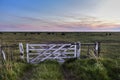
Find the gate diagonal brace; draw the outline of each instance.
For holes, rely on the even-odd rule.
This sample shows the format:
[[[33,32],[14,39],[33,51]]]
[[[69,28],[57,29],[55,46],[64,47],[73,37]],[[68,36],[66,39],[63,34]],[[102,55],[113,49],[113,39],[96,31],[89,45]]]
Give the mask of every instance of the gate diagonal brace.
[[[57,49],[47,56],[41,60],[39,61],[43,61],[47,59],[52,55],[55,55],[56,51],[57,52],[65,46],[67,45],[63,45]],[[55,44],[55,46],[56,46],[56,45]],[[54,47],[53,46],[53,48],[54,48]],[[54,58],[53,57],[53,59],[54,59]]]
[[[40,54],[32,60],[29,62],[33,62],[38,59],[39,59],[39,57],[46,53],[48,51],[55,47],[55,45],[53,45],[53,46],[47,49],[47,50]]]

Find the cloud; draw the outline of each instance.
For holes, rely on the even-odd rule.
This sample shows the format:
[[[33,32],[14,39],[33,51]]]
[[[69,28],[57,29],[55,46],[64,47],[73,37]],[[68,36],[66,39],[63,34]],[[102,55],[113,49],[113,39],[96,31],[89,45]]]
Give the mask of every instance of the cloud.
[[[116,20],[120,20],[120,8],[119,10],[120,6],[120,0],[104,0],[103,2],[102,0],[100,4],[102,4],[98,7],[100,8],[97,8],[95,13],[92,14],[95,15],[97,17],[109,20],[110,19],[114,20],[112,19]]]
[[[113,22],[112,22],[101,20],[95,17],[87,16],[81,16],[83,17],[79,16],[78,17],[71,15],[65,15],[63,16],[59,16],[48,18],[38,18],[32,17],[16,16],[12,16],[13,20],[15,17],[17,21],[16,20],[16,24],[10,23],[5,23],[7,24],[1,23],[0,24],[0,30],[3,31],[93,31],[112,30],[110,31],[118,29],[120,30],[120,24]]]

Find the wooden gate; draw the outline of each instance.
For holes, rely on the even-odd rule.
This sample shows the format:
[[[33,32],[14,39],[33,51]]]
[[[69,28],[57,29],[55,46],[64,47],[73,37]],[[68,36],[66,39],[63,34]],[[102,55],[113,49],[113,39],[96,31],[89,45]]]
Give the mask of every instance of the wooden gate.
[[[27,62],[30,63],[38,63],[48,59],[55,59],[59,61],[60,62],[65,62],[63,61],[67,58],[80,58],[80,51],[81,45],[78,41],[78,43],[74,43],[60,44],[28,44],[26,45],[27,55]]]

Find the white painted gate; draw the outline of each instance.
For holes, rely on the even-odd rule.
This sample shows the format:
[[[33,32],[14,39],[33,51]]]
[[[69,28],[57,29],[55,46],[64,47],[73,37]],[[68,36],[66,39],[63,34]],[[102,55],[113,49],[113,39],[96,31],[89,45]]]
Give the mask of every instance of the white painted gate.
[[[70,43],[66,44],[28,44],[26,45],[27,55],[27,62],[30,63],[38,63],[48,59],[55,59],[59,61],[60,62],[65,62],[63,61],[67,58],[80,58],[80,47],[81,47],[80,43],[75,43],[73,44]]]

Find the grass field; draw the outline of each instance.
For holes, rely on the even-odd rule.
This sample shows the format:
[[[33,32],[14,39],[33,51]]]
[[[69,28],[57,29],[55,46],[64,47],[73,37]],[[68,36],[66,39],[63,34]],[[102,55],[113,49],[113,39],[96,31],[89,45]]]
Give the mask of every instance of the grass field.
[[[86,59],[81,58],[80,60],[73,59],[68,60],[63,64],[59,64],[55,61],[46,61],[42,63],[33,65],[29,64],[28,64],[24,61],[20,61],[19,58],[19,51],[18,47],[9,49],[6,48],[6,52],[8,55],[7,57],[8,61],[6,62],[1,62],[0,71],[0,80],[120,80],[120,36],[119,38],[120,34],[119,32],[85,32],[77,33],[68,32],[70,33],[60,32],[56,32],[58,33],[52,32],[34,32],[24,33],[16,32],[12,33],[8,32],[4,33],[5,32],[1,32],[0,35],[0,43],[2,46],[5,45],[13,45],[18,46],[19,41],[20,42],[24,43],[24,48],[26,43],[51,43],[70,42],[76,42],[78,41],[82,43],[88,43],[101,42],[101,50],[100,57],[96,59],[84,58]],[[81,54],[81,56],[86,54],[85,47],[82,47]],[[12,54],[15,57],[10,58]],[[12,53],[11,55],[11,52],[11,50],[13,50]]]

